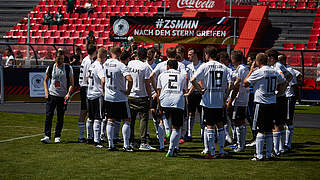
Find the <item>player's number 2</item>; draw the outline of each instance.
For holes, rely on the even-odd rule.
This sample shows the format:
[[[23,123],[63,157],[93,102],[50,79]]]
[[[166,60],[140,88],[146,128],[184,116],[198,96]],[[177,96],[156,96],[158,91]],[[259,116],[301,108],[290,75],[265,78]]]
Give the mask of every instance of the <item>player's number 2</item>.
[[[171,89],[176,89],[179,87],[172,85],[172,83],[177,82],[177,75],[169,75],[169,79],[168,83],[169,81],[168,88]]]

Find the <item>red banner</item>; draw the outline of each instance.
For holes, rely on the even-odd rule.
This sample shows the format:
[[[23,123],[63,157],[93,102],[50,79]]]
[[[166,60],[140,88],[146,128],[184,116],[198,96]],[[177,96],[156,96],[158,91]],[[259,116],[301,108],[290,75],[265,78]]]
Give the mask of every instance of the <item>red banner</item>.
[[[174,12],[191,11],[213,12],[221,11],[225,11],[225,0],[171,0],[170,3],[170,11]]]

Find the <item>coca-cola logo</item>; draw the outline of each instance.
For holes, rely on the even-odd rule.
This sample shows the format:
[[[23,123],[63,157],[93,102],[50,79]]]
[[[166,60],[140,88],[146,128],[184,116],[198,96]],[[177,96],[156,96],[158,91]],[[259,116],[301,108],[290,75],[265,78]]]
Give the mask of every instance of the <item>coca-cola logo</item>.
[[[196,9],[210,9],[214,7],[215,7],[215,1],[213,0],[177,0],[177,8],[181,8]]]

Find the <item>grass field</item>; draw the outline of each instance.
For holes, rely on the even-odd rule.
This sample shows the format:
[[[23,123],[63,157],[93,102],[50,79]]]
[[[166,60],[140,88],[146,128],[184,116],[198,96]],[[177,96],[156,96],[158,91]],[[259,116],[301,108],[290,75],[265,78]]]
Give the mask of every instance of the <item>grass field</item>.
[[[249,160],[254,152],[254,148],[248,148],[245,152],[237,154],[229,154],[228,159],[205,160],[200,153],[203,147],[200,142],[199,133],[196,133],[196,139],[191,143],[185,143],[181,145],[182,151],[177,158],[165,159],[165,153],[153,152],[135,152],[131,153],[115,152],[109,152],[105,149],[96,149],[90,145],[76,143],[77,135],[77,117],[67,116],[65,121],[61,144],[41,144],[40,140],[44,123],[44,115],[3,113],[0,113],[0,141],[26,136],[37,135],[33,137],[9,141],[0,143],[0,179],[117,179],[265,179],[269,178],[276,179],[319,179],[320,173],[320,129],[304,129],[296,128],[294,139],[294,151],[279,158],[275,161],[271,161],[253,162]],[[199,132],[199,125],[196,123],[195,131]],[[150,137],[155,138],[153,130]],[[251,133],[248,131],[248,140]],[[155,143],[151,145],[158,146]]]
[[[320,107],[319,105],[317,106],[296,106],[295,109],[295,113],[306,114],[320,114]]]

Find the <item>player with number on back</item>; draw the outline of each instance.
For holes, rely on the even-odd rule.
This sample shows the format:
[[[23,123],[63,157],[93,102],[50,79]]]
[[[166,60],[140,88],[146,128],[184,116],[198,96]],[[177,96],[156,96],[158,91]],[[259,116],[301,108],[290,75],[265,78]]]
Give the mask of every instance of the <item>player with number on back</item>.
[[[86,80],[88,84],[87,99],[88,97],[88,113],[89,119],[90,121],[94,121],[93,125],[94,143],[95,147],[100,148],[104,147],[101,144],[100,140],[101,126],[101,121],[104,117],[103,103],[103,95],[104,97],[103,89],[105,81],[105,75],[103,69],[103,63],[104,63],[108,53],[104,48],[100,48],[98,51],[98,56],[96,61],[90,65],[88,71],[86,75]]]
[[[207,63],[201,65],[192,78],[191,82],[198,91],[203,93],[201,104],[203,107],[203,115],[207,128],[207,136],[208,140],[209,152],[205,156],[206,159],[212,159],[216,158],[215,153],[215,126],[218,130],[218,140],[220,157],[223,158],[225,157],[224,147],[225,141],[225,133],[223,123],[223,109],[225,105],[226,101],[226,93],[228,89],[228,83],[231,83],[231,79],[226,66],[216,61],[217,53],[217,48],[209,46],[205,50],[205,56],[208,61]],[[203,82],[203,90],[198,83],[198,82],[202,80]]]
[[[267,55],[263,53],[258,53],[256,60],[252,65],[248,74],[244,81],[244,87],[249,87],[251,84],[254,88],[254,97],[255,107],[253,125],[253,129],[258,131],[256,139],[256,157],[252,158],[253,161],[258,161],[263,160],[263,156],[264,142],[266,139],[266,159],[270,159],[272,152],[272,137],[273,121],[275,116],[276,92],[276,88],[280,93],[284,92],[284,85],[285,79],[274,69],[268,65],[268,59]],[[256,63],[259,69],[254,71]]]
[[[187,89],[186,84],[186,79],[182,73],[178,69],[178,62],[175,60],[167,60],[167,68],[168,70],[160,74],[158,78],[158,82],[157,86],[159,97],[159,102],[160,112],[164,111],[164,114],[168,120],[172,122],[172,133],[170,139],[170,143],[168,152],[165,157],[172,157],[176,155],[174,151],[176,146],[178,146],[181,132],[180,129],[182,125],[183,121],[184,110],[185,102],[184,91]]]
[[[123,124],[122,131],[124,143],[123,151],[134,151],[129,147],[130,129],[130,111],[128,103],[128,95],[130,94],[133,83],[133,81],[129,71],[125,64],[121,63],[119,60],[121,53],[121,48],[116,46],[111,48],[110,52],[111,54],[111,59],[108,59],[104,64],[104,71],[106,75],[105,90],[105,97],[104,95],[105,103],[105,112],[108,120],[107,125],[107,135],[109,146],[109,150],[114,151],[115,147],[113,143],[114,129],[114,123],[116,119],[121,119],[124,121]],[[127,82],[127,88],[126,85],[126,80]]]

